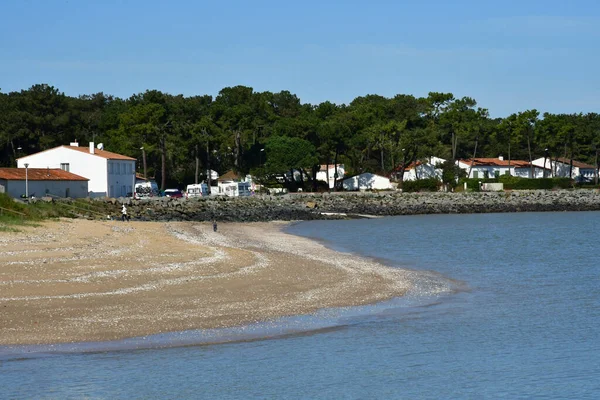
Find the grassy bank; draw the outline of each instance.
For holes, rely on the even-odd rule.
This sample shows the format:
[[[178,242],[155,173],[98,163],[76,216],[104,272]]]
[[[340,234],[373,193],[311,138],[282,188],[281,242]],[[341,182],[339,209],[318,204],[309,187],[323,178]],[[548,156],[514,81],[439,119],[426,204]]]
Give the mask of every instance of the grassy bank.
[[[74,218],[84,217],[88,215],[98,214],[101,210],[95,210],[92,204],[86,201],[74,201],[69,203],[59,202],[36,201],[27,203],[15,200],[6,194],[0,193],[0,231],[18,231],[20,226],[30,226],[35,225],[42,221],[61,217]]]

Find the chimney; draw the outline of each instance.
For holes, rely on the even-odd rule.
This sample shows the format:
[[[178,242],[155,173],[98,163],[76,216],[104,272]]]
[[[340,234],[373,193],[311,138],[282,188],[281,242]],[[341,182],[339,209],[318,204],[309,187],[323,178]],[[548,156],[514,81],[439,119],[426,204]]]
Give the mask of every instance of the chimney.
[[[501,155],[498,157],[500,161],[503,161],[504,159],[505,158]]]
[[[94,142],[90,142],[89,145],[89,153],[91,154],[95,154],[95,151]]]

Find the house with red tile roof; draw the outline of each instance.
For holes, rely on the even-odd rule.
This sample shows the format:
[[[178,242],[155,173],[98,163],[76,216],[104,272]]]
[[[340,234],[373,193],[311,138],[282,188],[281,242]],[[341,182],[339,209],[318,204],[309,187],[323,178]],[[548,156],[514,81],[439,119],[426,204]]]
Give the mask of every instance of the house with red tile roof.
[[[506,160],[501,156],[497,158],[484,158],[462,159],[457,161],[458,166],[467,172],[468,178],[493,178],[505,175],[517,176],[527,178],[542,178],[544,168],[530,164],[528,161],[520,160]]]
[[[576,160],[572,160],[572,164],[570,159],[562,157],[556,158],[546,158],[542,157],[532,161],[533,164],[542,167],[545,165],[548,171],[546,175],[548,177],[569,177],[575,180],[592,182],[595,178],[597,173],[597,168],[593,165],[581,162]]]
[[[46,150],[17,159],[17,168],[25,168],[26,163],[30,169],[58,169],[75,174],[88,179],[89,197],[99,197],[103,196],[114,197],[120,197],[131,196],[135,183],[135,167],[136,159],[104,150],[102,143],[95,147],[93,141],[86,147],[80,147],[76,141],[67,146],[65,145]]]
[[[59,197],[82,198],[88,196],[88,179],[78,175],[58,169],[40,168],[0,168],[0,191],[8,194],[9,196],[17,198],[24,197],[41,197],[46,196]]]
[[[447,160],[434,156],[412,162],[405,167],[403,173],[403,181],[410,181],[433,178],[440,180],[442,179],[442,170],[440,166]],[[390,178],[398,182],[400,177],[399,175],[402,170],[401,165],[394,169],[394,171],[390,174]]]
[[[319,166],[319,170],[316,172],[316,179],[328,183],[328,188],[333,189],[334,187],[334,182],[340,182],[344,179],[345,175],[345,169],[344,164],[330,164],[328,165],[324,164]]]

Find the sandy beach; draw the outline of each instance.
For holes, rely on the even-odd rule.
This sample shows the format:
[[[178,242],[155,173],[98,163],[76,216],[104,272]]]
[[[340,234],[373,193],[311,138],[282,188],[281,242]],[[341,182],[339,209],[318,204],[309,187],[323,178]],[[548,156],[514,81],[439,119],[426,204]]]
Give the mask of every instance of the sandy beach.
[[[78,219],[47,222],[37,227],[27,227],[16,233],[0,232],[0,345],[17,344],[40,344],[114,340],[177,331],[238,326],[285,316],[311,313],[322,308],[363,305],[403,295],[411,285],[410,272],[388,267],[371,260],[330,250],[317,242],[283,233],[284,223],[221,223],[215,233],[210,223],[92,221]]]

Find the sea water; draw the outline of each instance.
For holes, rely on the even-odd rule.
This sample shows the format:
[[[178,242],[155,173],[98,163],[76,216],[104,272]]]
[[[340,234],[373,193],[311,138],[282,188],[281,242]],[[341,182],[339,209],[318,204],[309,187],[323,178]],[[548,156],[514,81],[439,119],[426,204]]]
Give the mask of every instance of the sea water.
[[[408,268],[450,282],[451,291],[434,297],[422,289],[408,297],[361,309],[325,310],[314,317],[290,318],[272,326],[257,326],[239,330],[205,332],[208,342],[222,340],[221,344],[191,345],[198,336],[190,335],[187,347],[130,349],[138,345],[92,348],[63,348],[59,351],[0,350],[0,398],[97,398],[316,399],[431,399],[496,398],[600,399],[600,263],[598,259],[600,212],[408,216],[346,221],[314,221],[295,224],[288,228],[289,233],[315,238],[333,249],[374,257],[395,268]]]

